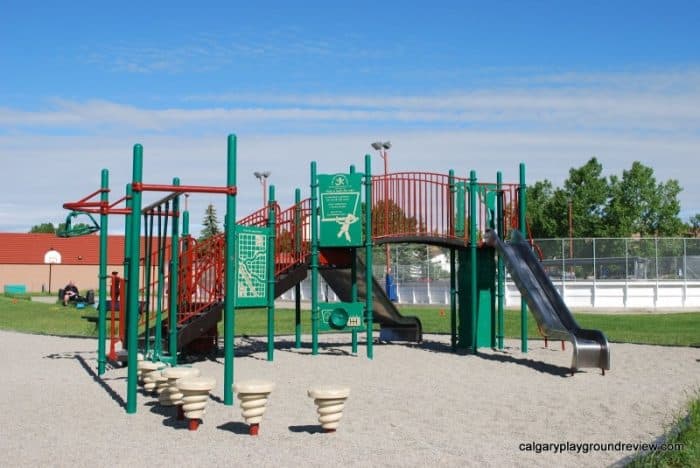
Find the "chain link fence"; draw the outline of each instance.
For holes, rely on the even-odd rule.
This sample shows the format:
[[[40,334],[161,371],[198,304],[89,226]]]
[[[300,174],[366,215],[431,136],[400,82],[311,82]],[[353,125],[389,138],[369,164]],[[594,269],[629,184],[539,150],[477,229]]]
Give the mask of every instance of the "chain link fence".
[[[700,238],[558,238],[554,239],[533,239],[533,248],[553,280],[657,280],[700,280]],[[390,246],[391,271],[396,283],[449,281],[450,274],[449,249],[440,247],[412,244],[400,244]],[[383,248],[378,248],[374,256],[373,272],[377,278],[383,278],[386,273],[386,259]]]
[[[534,239],[534,248],[552,279],[562,279],[568,281],[589,280],[700,280],[700,239],[692,238],[580,238],[576,239]]]
[[[630,284],[656,280],[671,284],[681,282],[700,281],[700,239],[692,238],[580,238],[576,239],[561,238],[557,239],[533,239],[533,247],[554,283],[608,282],[612,285],[617,281],[626,281]],[[416,244],[392,244],[389,251],[391,271],[400,303],[444,305],[449,304],[450,290],[450,251],[446,248]],[[387,267],[385,246],[377,246],[373,254],[373,273],[383,288]],[[322,300],[335,301],[338,297],[321,281]],[[304,299],[310,297],[310,285],[307,280],[302,285],[302,295]],[[292,297],[292,290],[282,297],[288,299]]]

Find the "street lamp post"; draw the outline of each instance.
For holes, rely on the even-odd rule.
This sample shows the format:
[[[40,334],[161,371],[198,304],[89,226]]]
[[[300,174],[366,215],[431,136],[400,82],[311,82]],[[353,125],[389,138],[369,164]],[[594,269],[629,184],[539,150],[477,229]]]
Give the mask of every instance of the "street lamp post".
[[[569,247],[569,260],[572,261],[573,255],[573,201],[570,196],[567,201],[568,203],[568,213]],[[573,273],[573,266],[572,271]]]
[[[382,141],[376,141],[371,144],[372,148],[379,152],[379,156],[383,159],[384,167],[384,235],[389,235],[389,208],[388,173],[388,151],[391,147],[391,141],[380,142]],[[393,295],[390,289],[393,282],[391,276],[391,260],[390,247],[388,243],[385,243],[386,273],[386,286],[387,294],[391,300]]]
[[[263,207],[267,206],[267,178],[271,175],[271,171],[265,171],[261,172],[255,171],[254,175],[260,182],[262,186],[263,200]]]

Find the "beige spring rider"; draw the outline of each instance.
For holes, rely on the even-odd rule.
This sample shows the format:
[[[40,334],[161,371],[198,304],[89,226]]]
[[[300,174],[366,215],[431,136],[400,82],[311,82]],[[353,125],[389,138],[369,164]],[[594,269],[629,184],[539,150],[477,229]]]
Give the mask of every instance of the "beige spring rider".
[[[257,380],[251,380],[234,384],[233,389],[241,402],[241,407],[242,415],[246,423],[249,424],[249,434],[253,436],[258,435],[259,429],[259,425],[265,412],[269,394],[274,390],[274,383],[272,382]]]
[[[186,377],[179,379],[176,383],[177,387],[183,395],[182,399],[184,416],[189,420],[188,426],[191,431],[197,430],[205,412],[206,404],[209,398],[209,392],[213,389],[216,384],[216,379],[208,377]]]
[[[308,390],[308,396],[314,399],[319,416],[319,421],[324,432],[335,432],[342,417],[345,402],[350,393],[350,388],[341,386],[330,385],[317,387]]]
[[[175,406],[177,409],[177,420],[184,420],[183,401],[183,393],[177,388],[177,381],[183,378],[192,377],[198,377],[200,374],[200,370],[193,367],[172,367],[162,371],[163,377],[167,379],[167,387],[159,394],[159,403],[163,406]]]
[[[156,389],[157,383],[160,379],[160,371],[167,366],[165,363],[159,362],[153,362],[144,360],[142,361],[138,361],[137,373],[140,373],[140,377],[142,381],[145,392],[149,394],[153,393]]]

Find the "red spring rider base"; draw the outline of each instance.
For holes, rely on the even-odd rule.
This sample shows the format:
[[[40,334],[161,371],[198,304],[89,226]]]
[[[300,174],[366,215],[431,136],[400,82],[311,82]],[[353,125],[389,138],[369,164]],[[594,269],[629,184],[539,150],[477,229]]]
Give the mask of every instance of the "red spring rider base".
[[[253,436],[257,436],[259,432],[259,424],[251,424],[249,428],[249,435]]]
[[[198,428],[200,424],[201,420],[199,419],[189,419],[188,424],[188,429],[191,431],[196,431]]]

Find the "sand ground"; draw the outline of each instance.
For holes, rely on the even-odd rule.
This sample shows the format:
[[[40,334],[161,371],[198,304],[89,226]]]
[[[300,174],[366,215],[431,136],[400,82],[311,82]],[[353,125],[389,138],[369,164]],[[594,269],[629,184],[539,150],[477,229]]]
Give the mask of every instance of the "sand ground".
[[[0,331],[0,414],[0,447],[3,466],[229,466],[240,463],[259,466],[600,466],[614,464],[632,453],[628,451],[592,451],[588,453],[538,453],[520,450],[523,443],[637,443],[655,441],[700,387],[700,349],[618,344],[612,344],[612,370],[604,376],[593,368],[570,377],[571,346],[561,352],[558,342],[544,350],[542,341],[530,341],[530,353],[522,354],[516,341],[509,341],[504,352],[485,350],[478,357],[448,353],[449,336],[427,335],[422,346],[376,344],[374,360],[367,360],[361,345],[359,356],[351,356],[347,335],[323,336],[321,355],[311,357],[309,349],[293,350],[289,338],[279,337],[274,362],[266,362],[263,339],[238,339],[234,379],[264,378],[276,382],[258,437],[249,437],[238,406],[223,405],[223,358],[194,363],[204,374],[217,378],[202,427],[193,433],[174,417],[173,409],[157,406],[154,398],[139,394],[137,414],[127,415],[123,407],[126,396],[126,368],[109,369],[102,379],[96,377],[96,340],[30,335]],[[328,383],[347,384],[353,389],[339,430],[334,434],[320,434],[313,402],[305,393],[310,386]]]

